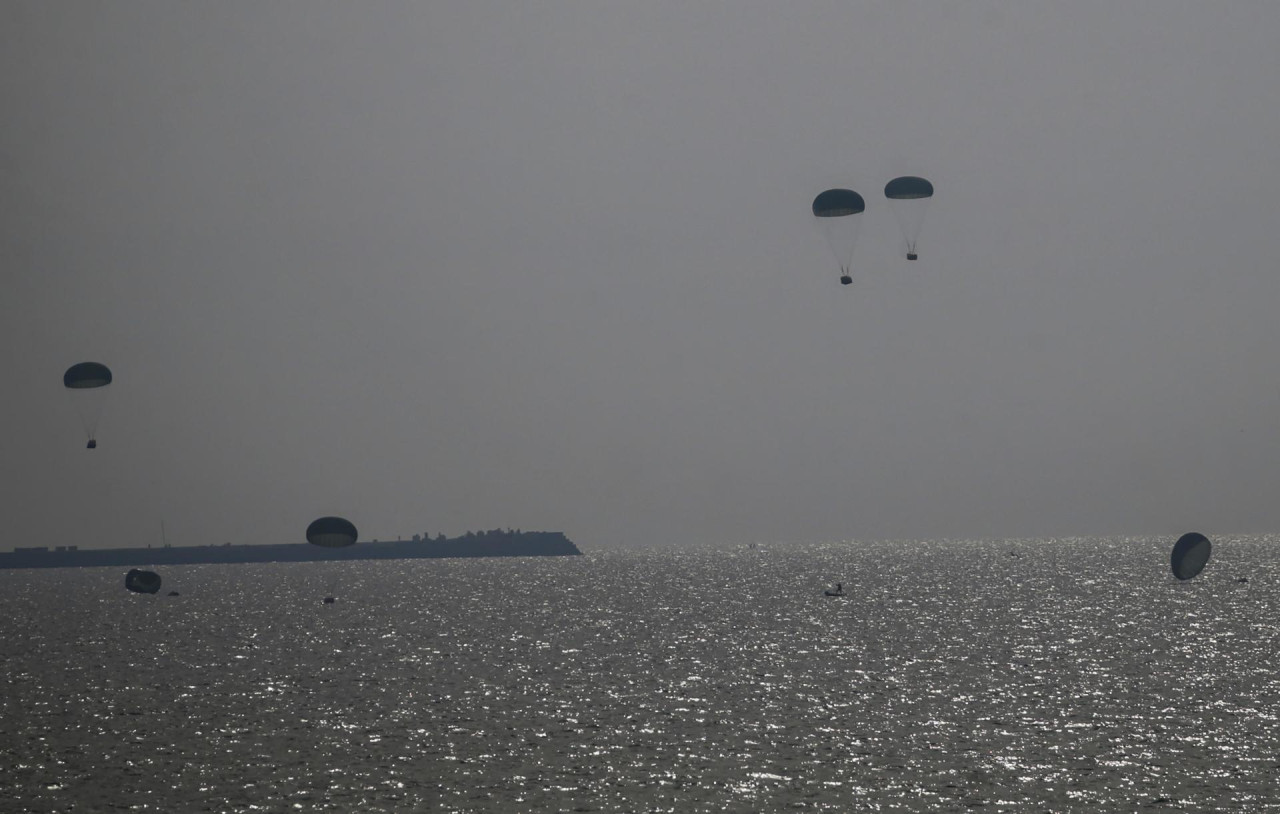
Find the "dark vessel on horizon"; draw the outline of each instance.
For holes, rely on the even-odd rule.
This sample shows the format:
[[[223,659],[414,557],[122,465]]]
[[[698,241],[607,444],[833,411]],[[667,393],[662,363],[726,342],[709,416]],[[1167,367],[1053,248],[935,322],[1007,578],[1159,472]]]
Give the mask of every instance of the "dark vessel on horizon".
[[[495,530],[468,534],[454,538],[421,538],[405,541],[363,542],[343,548],[325,548],[305,543],[178,546],[101,549],[81,549],[73,545],[54,547],[19,547],[10,552],[0,552],[0,568],[37,568],[286,562],[487,557],[560,556],[581,555],[581,551],[561,532],[531,532]]]

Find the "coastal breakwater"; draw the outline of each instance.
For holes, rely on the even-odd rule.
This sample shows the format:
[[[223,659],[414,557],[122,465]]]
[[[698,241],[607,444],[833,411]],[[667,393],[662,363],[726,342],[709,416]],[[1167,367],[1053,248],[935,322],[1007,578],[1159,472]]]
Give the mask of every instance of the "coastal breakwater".
[[[83,549],[73,546],[15,548],[12,552],[0,552],[0,568],[36,568],[248,563],[487,557],[568,556],[580,555],[582,551],[561,532],[492,531],[468,534],[461,537],[391,541],[360,542],[345,548],[323,548],[303,542],[284,544],[237,544],[100,549]]]

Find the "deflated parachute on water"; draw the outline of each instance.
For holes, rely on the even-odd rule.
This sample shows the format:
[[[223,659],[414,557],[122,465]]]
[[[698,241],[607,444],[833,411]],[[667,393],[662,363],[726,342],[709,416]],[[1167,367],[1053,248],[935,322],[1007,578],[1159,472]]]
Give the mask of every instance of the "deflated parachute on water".
[[[865,202],[861,195],[854,191],[846,189],[829,189],[819,194],[812,203],[812,212],[841,268],[841,282],[846,285],[851,283],[849,270],[860,227],[861,215],[865,210]]]
[[[159,591],[161,584],[161,578],[157,573],[139,569],[131,569],[127,574],[125,580],[125,587],[131,592],[153,594]]]
[[[322,547],[334,548],[350,546],[355,543],[358,535],[356,528],[350,521],[340,517],[329,516],[319,518],[312,522],[306,530],[306,538],[309,543]]]
[[[1211,543],[1202,533],[1185,533],[1175,544],[1171,553],[1171,568],[1175,577],[1180,580],[1187,580],[1193,578],[1203,570],[1211,555]]]

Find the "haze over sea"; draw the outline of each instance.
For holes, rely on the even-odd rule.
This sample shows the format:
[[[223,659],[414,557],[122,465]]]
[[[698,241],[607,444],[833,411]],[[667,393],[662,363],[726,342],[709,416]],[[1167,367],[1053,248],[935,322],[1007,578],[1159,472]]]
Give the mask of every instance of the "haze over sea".
[[[1168,571],[1169,538],[774,544],[717,549],[590,553],[582,557],[169,567],[159,596],[129,595],[120,568],[0,571],[0,658],[3,662],[0,797],[12,811],[675,811],[1280,811],[1280,677],[1280,537],[1211,535],[1215,555],[1199,578],[1179,584]],[[849,597],[823,598],[823,588],[842,580]]]

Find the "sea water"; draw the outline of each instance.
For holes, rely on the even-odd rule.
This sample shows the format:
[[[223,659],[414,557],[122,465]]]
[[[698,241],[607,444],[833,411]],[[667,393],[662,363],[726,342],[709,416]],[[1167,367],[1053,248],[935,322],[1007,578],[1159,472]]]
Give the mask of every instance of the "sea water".
[[[159,595],[126,593],[121,568],[0,571],[0,810],[37,812],[164,811],[752,812],[757,811],[1280,811],[1280,537],[1214,537],[1214,557],[1199,578],[1179,584],[1168,570],[1169,539],[1087,539],[746,545],[722,549],[592,553],[581,557],[164,567]],[[838,580],[846,598],[822,596]]]

